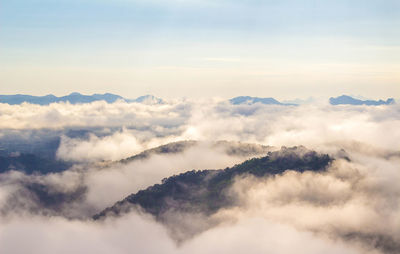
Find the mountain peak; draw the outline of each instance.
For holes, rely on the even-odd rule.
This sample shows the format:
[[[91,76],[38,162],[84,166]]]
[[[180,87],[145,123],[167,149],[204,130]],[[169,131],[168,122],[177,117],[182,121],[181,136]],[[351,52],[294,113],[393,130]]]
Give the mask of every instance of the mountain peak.
[[[329,101],[331,105],[363,105],[372,106],[383,105],[387,105],[395,103],[394,99],[392,98],[390,98],[385,101],[380,99],[381,100],[364,100],[356,99],[350,96],[346,95],[342,95],[335,98],[333,97],[330,98]]]
[[[294,104],[290,104],[282,103],[275,99],[271,97],[262,98],[258,97],[244,96],[239,96],[229,100],[230,103],[234,105],[238,105],[245,104],[249,105],[253,104],[258,103],[269,105],[296,105]]]
[[[163,100],[152,95],[149,94],[138,97],[133,101],[136,102],[147,104],[160,104],[164,103]]]

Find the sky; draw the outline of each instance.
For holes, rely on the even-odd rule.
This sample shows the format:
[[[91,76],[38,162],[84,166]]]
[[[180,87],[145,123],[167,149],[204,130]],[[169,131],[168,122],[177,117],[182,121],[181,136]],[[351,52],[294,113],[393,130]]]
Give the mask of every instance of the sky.
[[[373,98],[400,97],[400,8],[400,2],[396,0],[339,0],[335,1],[309,0],[242,0],[79,0],[2,0],[0,4],[0,94],[13,94],[20,93],[38,95],[53,94],[61,96],[75,91],[87,94],[110,92],[133,98],[146,94],[152,94],[163,98],[180,97],[229,97],[244,95],[289,99],[350,94]]]

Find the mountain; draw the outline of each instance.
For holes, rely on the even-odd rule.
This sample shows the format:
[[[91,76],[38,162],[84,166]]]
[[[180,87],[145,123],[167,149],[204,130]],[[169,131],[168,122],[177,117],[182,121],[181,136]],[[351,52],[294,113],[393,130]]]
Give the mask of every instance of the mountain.
[[[238,96],[240,97],[236,97],[229,100],[230,103],[234,105],[249,104],[249,105],[253,104],[258,103],[269,105],[286,105],[288,106],[293,105],[291,106],[296,105],[298,104],[286,103],[282,103],[273,98],[263,98],[247,96]]]
[[[84,103],[89,103],[95,101],[103,100],[109,103],[111,103],[123,98],[120,96],[108,93],[104,94],[83,95],[79,93],[72,93],[66,96],[58,97],[53,95],[39,96],[24,95],[20,94],[12,95],[0,95],[0,103],[6,103],[12,105],[20,104],[25,102],[33,104],[46,105],[53,103],[62,102],[70,102],[71,104]]]
[[[45,174],[65,171],[73,164],[59,160],[44,158],[38,156],[33,154],[23,154],[15,153],[7,156],[0,156],[0,173],[3,173],[12,170],[20,171],[29,174]]]
[[[136,102],[146,104],[152,105],[155,104],[163,104],[164,102],[163,100],[152,95],[143,95],[145,96],[141,96],[133,100],[128,100],[131,102]]]
[[[90,103],[96,101],[105,101],[108,103],[112,103],[118,100],[129,102],[135,102],[149,104],[159,104],[163,103],[162,99],[149,95],[142,96],[135,99],[126,99],[118,95],[113,94],[109,93],[101,94],[85,95],[75,92],[65,96],[59,97],[52,95],[40,96],[24,95],[20,94],[12,95],[0,95],[0,103],[5,103],[13,105],[21,104],[25,102],[33,104],[44,105],[48,105],[52,103],[64,102],[68,102],[72,104],[77,104]]]
[[[53,95],[39,96],[35,96],[27,95],[17,94],[15,95],[0,95],[0,103],[7,103],[11,105],[22,104],[20,103],[26,102],[34,104],[45,105],[52,103],[57,101],[57,97]]]
[[[88,103],[96,101],[105,101],[109,103],[112,103],[118,100],[125,100],[124,98],[118,95],[108,93],[102,94],[84,95],[74,92],[76,93],[70,93],[72,94],[66,96],[60,97],[58,102],[64,102],[68,101],[72,104],[84,103]]]
[[[93,130],[72,129],[64,132],[47,130],[43,131],[33,130],[31,134],[26,137],[22,137],[11,132],[4,132],[0,139],[0,174],[12,170],[22,171],[28,174],[36,173],[41,174],[64,171],[77,162],[68,162],[62,161],[57,158],[56,153],[60,143],[60,136],[65,135],[69,137],[77,137],[82,138]],[[98,162],[91,166],[107,167],[116,163],[128,163],[132,161],[147,159],[153,155],[168,154],[176,154],[185,152],[188,149],[196,146],[219,151],[231,156],[246,158],[253,156],[263,155],[274,148],[268,146],[230,141],[224,141],[206,142],[189,140],[170,143],[146,150],[140,153],[119,161],[105,162]]]
[[[333,159],[329,156],[325,154],[319,154],[304,147],[299,147],[285,148],[284,146],[280,151],[270,152],[264,157],[251,159],[230,168],[215,170],[188,171],[188,172],[163,179],[161,184],[157,184],[139,192],[132,194],[108,208],[93,216],[95,220],[106,218],[108,216],[120,216],[126,213],[131,209],[135,207],[139,207],[148,213],[153,215],[158,220],[163,222],[165,216],[171,213],[183,213],[187,212],[201,213],[206,215],[210,215],[225,207],[231,207],[237,205],[234,198],[226,194],[228,190],[233,184],[235,177],[247,175],[252,175],[256,177],[267,177],[283,173],[288,170],[292,170],[300,172],[309,171],[313,171],[317,172],[324,171]]]
[[[350,96],[344,95],[334,98],[332,96],[329,100],[330,104],[333,105],[366,105],[370,106],[385,105],[394,104],[395,102],[393,98],[390,98],[385,101],[381,100],[378,101],[374,100],[362,100],[356,99]]]
[[[182,141],[174,142],[163,145],[150,149],[144,151],[140,153],[135,155],[119,161],[119,162],[124,163],[128,163],[132,161],[137,160],[146,159],[153,155],[166,154],[175,154],[182,153],[188,149],[195,146],[202,146],[208,148],[217,150],[222,151],[228,155],[233,156],[240,157],[257,156],[265,154],[270,151],[271,151],[272,147],[263,145],[246,143],[231,141],[225,141],[205,142],[190,140]]]
[[[73,162],[64,162],[51,157],[44,158],[34,154],[28,154],[17,152],[8,152],[4,151],[0,156],[0,174],[12,170],[23,172],[27,174],[33,174],[33,177],[26,177],[20,183],[20,189],[15,193],[9,197],[7,201],[8,207],[13,206],[13,211],[28,209],[30,213],[37,214],[60,216],[76,216],[80,218],[85,217],[87,214],[79,214],[79,210],[71,214],[67,214],[71,211],[71,207],[85,200],[88,188],[83,181],[72,188],[59,188],[49,182],[41,181],[42,177],[39,175],[45,175],[51,173],[61,172],[68,169],[74,165]],[[89,168],[96,170],[107,170],[109,166],[115,165],[117,163],[129,163],[136,160],[144,160],[154,155],[161,154],[175,154],[182,153],[191,147],[210,149],[228,154],[234,156],[246,158],[250,156],[257,156],[264,155],[273,148],[261,145],[236,142],[222,141],[212,142],[190,141],[180,141],[171,143],[147,150],[123,160],[114,162],[97,162],[93,164],[76,166],[73,170],[79,168],[84,171]],[[30,197],[29,204],[25,202],[25,197]],[[8,211],[0,209],[0,214]]]

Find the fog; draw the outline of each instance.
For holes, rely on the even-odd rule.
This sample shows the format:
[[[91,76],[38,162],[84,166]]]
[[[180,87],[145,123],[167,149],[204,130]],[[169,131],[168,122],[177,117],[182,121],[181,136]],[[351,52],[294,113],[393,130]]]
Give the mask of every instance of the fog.
[[[340,239],[360,246],[364,246],[365,250],[376,248],[384,253],[398,253],[400,245],[400,188],[397,183],[400,178],[400,157],[388,160],[377,157],[365,156],[352,156],[353,163],[345,160],[336,160],[326,173],[318,174],[309,172],[301,173],[291,171],[271,179],[261,179],[247,178],[239,179],[232,191],[234,196],[239,198],[245,211],[262,216],[270,220],[291,225],[298,229],[324,235],[333,239]]]
[[[148,105],[120,102],[109,104],[104,102],[76,105],[57,103],[46,106],[25,104],[15,105],[0,104],[0,140],[5,140],[11,131],[15,138],[21,137],[36,143],[50,135],[60,136],[60,143],[55,152],[57,158],[74,163],[69,170],[59,173],[28,175],[15,170],[0,174],[0,253],[7,253],[208,253],[400,253],[400,131],[400,108],[397,104],[372,107],[364,106],[333,106],[325,104],[314,104],[298,106],[254,105],[232,105],[220,99],[188,100],[173,100],[163,105]],[[218,140],[238,141],[270,146],[272,150],[285,146],[303,145],[317,151],[330,154],[335,160],[324,173],[288,171],[275,177],[260,178],[246,176],[237,179],[228,193],[240,204],[236,207],[223,209],[208,217],[201,214],[172,214],[163,225],[139,209],[121,217],[109,218],[103,221],[92,221],[91,216],[131,194],[160,182],[164,178],[194,169],[223,169],[256,155],[229,154],[226,150],[211,144]],[[178,153],[152,154],[147,158],[122,162],[118,161],[163,144],[185,140],[198,140],[203,141]],[[32,196],[29,187],[33,184],[42,186],[54,193],[60,193],[63,203],[54,206],[41,204]],[[194,231],[194,236],[177,243],[175,234],[191,235]],[[68,130],[85,130],[85,135],[68,135]]]
[[[60,218],[26,218],[14,220],[10,223],[3,223],[0,232],[1,245],[0,250],[5,253],[56,253],[182,253],[263,253],[267,252],[282,253],[302,252],[307,253],[342,253],[346,254],[361,253],[355,249],[339,243],[330,242],[317,238],[312,233],[301,232],[287,226],[269,221],[262,218],[244,218],[234,223],[227,224],[207,231],[181,246],[177,246],[170,238],[163,227],[145,216],[132,213],[116,221],[107,221],[100,225],[92,222],[70,221]],[[24,244],[20,244],[21,239],[24,239]]]

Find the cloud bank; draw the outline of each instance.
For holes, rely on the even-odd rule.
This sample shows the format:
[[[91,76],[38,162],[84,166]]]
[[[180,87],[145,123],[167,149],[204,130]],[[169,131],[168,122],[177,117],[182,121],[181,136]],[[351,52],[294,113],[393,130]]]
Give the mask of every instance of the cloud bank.
[[[65,172],[45,175],[26,175],[16,171],[0,174],[0,253],[111,253],[189,253],[266,253],[399,253],[400,239],[400,189],[398,185],[400,178],[400,107],[396,104],[373,107],[359,106],[335,106],[320,104],[296,106],[262,105],[232,105],[218,99],[201,100],[175,100],[162,105],[148,105],[120,102],[110,104],[99,102],[77,105],[62,103],[40,106],[27,104],[15,105],[0,104],[0,140],[9,140],[10,136],[38,143],[48,136],[61,137],[56,153],[58,158],[75,162],[74,166]],[[139,210],[119,218],[110,218],[101,222],[90,221],[90,216],[130,194],[157,183],[166,177],[194,169],[217,169],[231,166],[248,158],[234,155],[205,143],[216,140],[230,140],[262,144],[276,147],[300,145],[330,154],[337,159],[325,173],[300,173],[292,171],[276,177],[259,179],[248,177],[238,179],[229,193],[241,203],[239,207],[224,209],[208,218],[200,214],[171,214],[170,225],[161,224]],[[122,163],[114,162],[162,144],[182,140],[201,140],[206,142],[175,154],[153,154],[149,158]],[[194,237],[177,245],[172,234],[200,228]],[[39,196],[51,197],[55,194],[59,199],[40,202]]]

